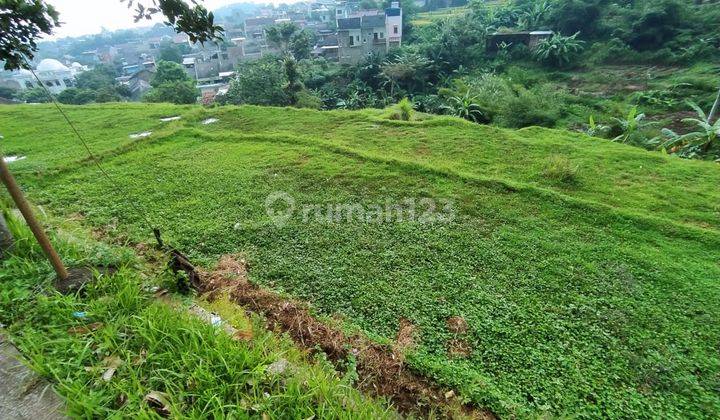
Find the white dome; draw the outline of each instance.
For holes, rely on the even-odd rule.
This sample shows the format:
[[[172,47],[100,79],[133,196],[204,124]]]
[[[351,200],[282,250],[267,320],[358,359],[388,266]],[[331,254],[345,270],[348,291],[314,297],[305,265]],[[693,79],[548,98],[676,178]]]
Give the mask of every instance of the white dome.
[[[66,71],[70,69],[57,60],[53,59],[43,59],[37,66],[37,71]]]
[[[82,65],[81,64],[77,62],[73,62],[71,65],[72,68],[82,68]]]

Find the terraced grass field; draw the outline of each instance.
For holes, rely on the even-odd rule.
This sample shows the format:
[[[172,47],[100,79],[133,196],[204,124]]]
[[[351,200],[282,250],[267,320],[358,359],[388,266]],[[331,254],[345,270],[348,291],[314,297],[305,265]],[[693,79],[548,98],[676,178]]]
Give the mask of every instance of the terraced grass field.
[[[102,177],[55,110],[47,106],[0,107],[3,153],[27,157],[10,165],[34,202],[58,214],[83,216],[84,222],[117,239],[151,242],[140,207],[152,223],[161,226],[167,240],[209,268],[223,254],[240,252],[248,256],[252,281],[310,302],[318,313],[342,316],[349,327],[362,329],[378,341],[393,340],[402,318],[417,326],[415,345],[408,356],[411,367],[501,416],[566,415],[625,417],[717,417],[720,413],[720,307],[720,166],[710,162],[687,161],[565,131],[544,129],[504,130],[443,117],[407,122],[381,120],[382,111],[330,112],[254,107],[202,108],[139,104],[119,104],[66,108],[116,184]],[[306,217],[298,209],[350,203],[369,209],[379,204],[404,202],[407,198],[453,204],[443,219],[428,223],[416,220],[386,222]],[[281,195],[292,199],[296,213],[278,226],[266,212],[266,198]],[[548,166],[559,158],[578,171],[563,183],[547,176]],[[152,130],[150,137],[131,140],[129,134]],[[181,114],[181,120],[163,123],[158,118]],[[201,124],[208,118],[218,118],[215,124]]]

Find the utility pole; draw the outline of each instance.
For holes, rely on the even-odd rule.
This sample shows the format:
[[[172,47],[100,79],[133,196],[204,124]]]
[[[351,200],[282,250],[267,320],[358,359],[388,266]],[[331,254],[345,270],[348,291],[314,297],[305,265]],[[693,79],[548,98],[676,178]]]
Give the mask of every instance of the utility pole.
[[[2,154],[0,154],[0,178],[10,194],[14,202],[26,221],[37,241],[48,258],[52,265],[59,279],[64,281],[69,277],[68,272],[38,221],[35,217],[29,204],[26,200],[15,179],[10,172]]]

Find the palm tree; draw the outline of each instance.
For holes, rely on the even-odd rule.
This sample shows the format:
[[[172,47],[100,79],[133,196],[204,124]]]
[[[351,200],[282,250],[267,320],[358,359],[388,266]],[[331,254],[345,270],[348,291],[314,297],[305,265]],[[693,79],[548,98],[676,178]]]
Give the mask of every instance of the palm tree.
[[[480,122],[484,116],[481,105],[476,104],[477,96],[471,96],[470,91],[467,91],[463,96],[453,96],[448,99],[449,103],[450,104],[440,107],[446,110],[452,115],[474,122]]]

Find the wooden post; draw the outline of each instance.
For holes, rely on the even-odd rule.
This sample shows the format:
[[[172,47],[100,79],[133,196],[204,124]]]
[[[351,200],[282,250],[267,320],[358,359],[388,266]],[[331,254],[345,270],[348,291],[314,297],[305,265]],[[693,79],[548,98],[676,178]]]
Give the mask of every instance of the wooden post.
[[[26,201],[22,192],[17,184],[6,163],[3,156],[0,153],[0,178],[10,194],[17,207],[20,211],[42,249],[50,261],[59,279],[64,280],[68,278],[68,273],[63,263],[54,249],[43,229],[35,217],[28,202]]]
[[[3,260],[14,245],[14,239],[8,227],[3,214],[2,210],[0,210],[0,260]]]

